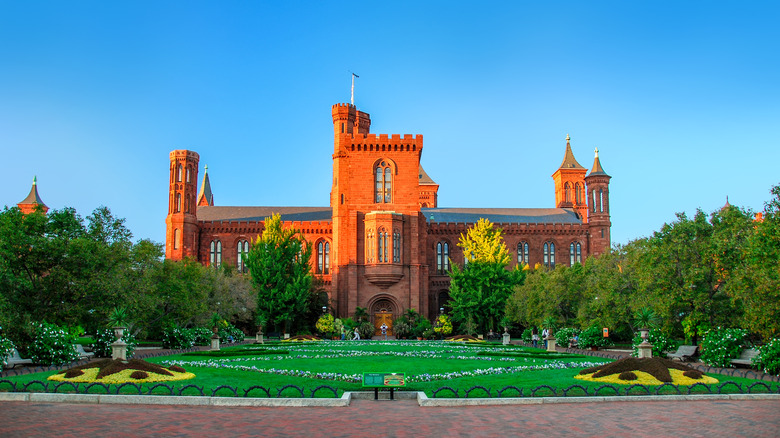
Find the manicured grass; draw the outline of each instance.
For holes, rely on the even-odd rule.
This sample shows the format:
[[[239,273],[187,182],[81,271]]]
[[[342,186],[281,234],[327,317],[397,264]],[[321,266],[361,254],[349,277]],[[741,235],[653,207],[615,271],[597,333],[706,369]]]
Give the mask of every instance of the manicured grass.
[[[405,372],[407,379],[405,390],[424,391],[431,397],[438,388],[449,387],[457,390],[462,398],[466,390],[476,386],[489,388],[493,397],[498,390],[511,386],[522,389],[526,397],[536,390],[536,395],[552,395],[552,391],[540,387],[546,385],[561,390],[577,385],[589,388],[591,394],[603,384],[573,379],[581,369],[609,361],[604,359],[568,354],[550,354],[540,349],[492,344],[469,344],[429,341],[363,341],[353,342],[325,341],[300,343],[268,343],[264,345],[248,345],[226,348],[214,353],[202,352],[147,359],[166,366],[176,364],[195,374],[195,379],[169,383],[176,391],[188,385],[203,387],[206,395],[223,385],[238,388],[240,397],[246,389],[259,385],[269,389],[273,397],[286,385],[294,385],[305,388],[305,396],[320,385],[327,385],[338,389],[339,396],[344,391],[362,390],[360,379],[364,372]],[[13,381],[24,382],[43,380],[54,372],[8,378]],[[755,382],[754,380],[715,375],[721,382],[732,381],[744,387]],[[281,395],[291,397],[300,396],[294,389],[286,389]],[[485,397],[485,391],[477,389],[471,392],[470,397]],[[220,396],[232,396],[232,391],[223,388],[216,393]],[[438,397],[453,397],[452,391],[442,391]],[[504,396],[516,396],[518,392],[512,389],[505,392]],[[188,389],[183,394],[192,396],[197,390]],[[573,389],[571,395],[583,395],[581,390]],[[262,396],[261,392],[254,390],[249,396]],[[778,384],[770,384],[771,390],[777,392]],[[134,389],[126,387],[123,393],[133,393]],[[154,393],[166,393],[165,388],[159,388]],[[610,390],[606,389],[600,395],[611,395]],[[101,388],[94,388],[94,392],[106,392]],[[318,392],[317,396],[331,396],[323,392]],[[145,389],[153,384],[142,384]],[[0,391],[7,390],[0,385]]]

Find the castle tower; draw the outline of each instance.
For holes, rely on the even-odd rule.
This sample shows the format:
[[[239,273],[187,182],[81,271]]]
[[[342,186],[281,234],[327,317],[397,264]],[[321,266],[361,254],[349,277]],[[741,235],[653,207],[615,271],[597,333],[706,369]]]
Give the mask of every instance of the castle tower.
[[[29,193],[25,199],[21,201],[17,204],[18,208],[22,211],[22,213],[28,214],[36,210],[36,208],[40,207],[44,213],[47,213],[49,209],[43,202],[40,197],[37,190],[37,177],[34,177],[31,189]]]
[[[555,205],[559,208],[572,208],[577,212],[584,222],[588,220],[587,211],[586,190],[585,177],[587,170],[577,162],[572,152],[570,144],[570,138],[567,133],[566,140],[566,148],[564,158],[560,167],[552,176],[555,183]]]
[[[180,260],[186,257],[197,257],[198,230],[196,212],[197,179],[199,156],[196,152],[187,150],[174,150],[170,154],[169,206],[169,210],[166,219],[166,258]]]
[[[588,222],[591,239],[590,244],[590,253],[597,256],[606,251],[610,248],[611,242],[610,229],[611,225],[609,209],[609,184],[611,177],[605,173],[601,165],[598,153],[598,149],[596,147],[593,167],[585,180],[587,187],[588,213]]]

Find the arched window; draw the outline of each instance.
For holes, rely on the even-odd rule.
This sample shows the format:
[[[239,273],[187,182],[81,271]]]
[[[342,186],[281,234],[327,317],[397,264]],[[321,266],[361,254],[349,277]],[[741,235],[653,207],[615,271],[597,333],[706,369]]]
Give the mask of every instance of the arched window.
[[[392,171],[389,162],[383,160],[375,167],[375,202],[380,203],[390,203],[392,200]]]
[[[545,242],[543,246],[543,265],[550,268],[554,268],[555,264],[555,247],[554,243],[550,242]]]
[[[176,180],[177,182],[181,182],[182,180],[182,174],[183,168],[181,164],[179,164],[177,168],[177,173]]]
[[[181,242],[180,243],[181,237],[181,230],[177,228],[175,230],[174,228],[174,233],[173,240],[174,240],[173,244],[174,250],[178,250],[180,248]]]
[[[387,231],[380,227],[377,234],[377,258],[379,263],[385,263],[389,262],[388,253],[389,253],[388,244],[388,235]]]
[[[317,262],[316,273],[328,275],[329,273],[329,257],[330,247],[329,242],[325,241],[320,241],[317,245]]]
[[[394,230],[393,237],[393,263],[400,263],[401,259],[401,236],[399,230]]]
[[[449,244],[446,242],[438,242],[437,245],[437,272],[440,274],[444,274],[450,271],[449,261]]]
[[[517,258],[518,264],[529,264],[529,247],[527,242],[519,242],[517,248]]]
[[[222,246],[221,241],[217,240],[212,240],[210,244],[210,265],[216,268],[220,266],[222,261]]]
[[[575,186],[575,195],[576,203],[578,204],[582,204],[582,185],[578,183]]]
[[[571,187],[569,182],[564,183],[564,201],[568,203],[571,202]]]
[[[175,199],[175,212],[177,213],[181,212],[182,206],[182,197],[180,193],[177,193]]]
[[[238,272],[243,273],[247,273],[248,269],[246,265],[246,258],[248,254],[249,250],[249,242],[246,240],[239,240],[237,244],[237,268]]]
[[[582,263],[581,250],[581,244],[578,242],[574,242],[570,244],[570,266],[572,266],[576,263]]]
[[[591,208],[592,212],[596,213],[596,207],[595,190],[591,190],[591,194],[590,198],[591,204]]]
[[[188,184],[191,180],[191,168],[188,166],[186,170],[186,181]]]

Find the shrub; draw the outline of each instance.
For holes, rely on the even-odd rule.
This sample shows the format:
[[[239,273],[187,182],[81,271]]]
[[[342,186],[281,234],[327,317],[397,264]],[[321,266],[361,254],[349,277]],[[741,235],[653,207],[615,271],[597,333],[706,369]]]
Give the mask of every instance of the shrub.
[[[330,314],[325,314],[318,319],[315,326],[317,331],[322,334],[323,338],[330,338],[335,332],[334,317]]]
[[[753,361],[754,366],[766,373],[774,375],[780,375],[780,338],[775,338],[763,346],[758,348],[759,352],[758,356]]]
[[[163,348],[172,349],[182,349],[191,348],[194,344],[194,336],[190,330],[184,329],[177,326],[168,326],[163,331],[162,342]]]
[[[192,337],[194,345],[206,346],[210,345],[211,339],[212,334],[213,336],[213,330],[205,327],[192,327],[194,328],[187,329]]]
[[[726,367],[730,366],[730,360],[739,356],[746,343],[748,332],[743,329],[724,329],[719,327],[714,329],[709,330],[701,344],[702,351],[700,355],[702,362],[710,366],[721,367]]]
[[[648,334],[648,341],[652,346],[652,353],[654,357],[666,357],[665,351],[674,351],[678,348],[679,343],[666,336],[660,329],[651,329]],[[638,332],[632,340],[632,356],[637,357],[638,355],[638,345],[642,343],[641,335]]]
[[[99,330],[94,334],[93,351],[97,357],[111,357],[113,352],[111,344],[116,340],[115,334],[112,329],[102,329],[104,330]],[[127,345],[126,353],[126,357],[129,358],[133,356],[137,343],[136,338],[130,332],[125,331],[122,338]]]
[[[11,340],[0,335],[0,371],[4,370],[3,369],[4,361],[6,357],[10,355],[15,347]]]
[[[411,334],[412,328],[410,324],[403,319],[399,318],[394,321],[392,330],[397,339],[403,338],[407,338]]]
[[[593,326],[585,330],[580,333],[578,342],[579,348],[585,349],[594,347],[601,348],[613,345],[612,341],[608,338],[603,337],[602,330],[598,327]]]
[[[532,341],[533,328],[527,328],[522,332],[521,336],[521,340],[526,343],[531,343]]]
[[[43,365],[58,365],[70,363],[80,358],[73,346],[74,337],[68,334],[66,330],[56,325],[43,322],[38,324],[34,328],[34,341],[29,345],[27,353],[30,358],[35,363]]]
[[[359,335],[360,335],[361,339],[371,339],[375,332],[375,328],[373,324],[369,322],[361,322],[357,327]]]
[[[451,333],[453,328],[450,319],[447,315],[439,315],[436,320],[434,327],[434,332],[442,336],[447,336]]]
[[[227,326],[222,328],[218,333],[220,337],[222,342],[227,342],[231,336],[233,338],[233,342],[239,342],[244,340],[245,336],[243,332],[232,324],[228,323]]]
[[[580,330],[575,328],[562,328],[555,332],[554,335],[556,339],[556,344],[563,347],[567,347],[572,339],[576,336],[580,336]]]
[[[414,335],[418,337],[424,337],[424,333],[428,330],[432,328],[431,322],[426,318],[420,317],[417,322],[414,328]]]

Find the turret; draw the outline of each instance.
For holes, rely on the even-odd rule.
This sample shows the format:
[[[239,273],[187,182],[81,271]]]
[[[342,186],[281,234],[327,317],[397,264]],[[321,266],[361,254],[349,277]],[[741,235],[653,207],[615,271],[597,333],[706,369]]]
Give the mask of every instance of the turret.
[[[17,204],[18,207],[23,213],[28,214],[34,211],[38,208],[41,208],[44,213],[48,212],[49,208],[44,204],[39,195],[37,189],[37,177],[34,177],[31,189],[29,193],[25,199],[21,201]]]
[[[576,161],[571,149],[570,138],[567,133],[566,140],[566,146],[564,158],[560,167],[552,176],[555,183],[555,205],[559,208],[570,208],[574,209],[583,221],[587,222],[587,208],[585,196],[585,191],[586,185],[584,180],[587,170]]]
[[[591,238],[591,248],[590,252],[596,256],[606,251],[610,248],[611,242],[610,230],[611,226],[609,207],[609,185],[611,177],[605,173],[601,165],[598,150],[596,147],[593,167],[585,180],[587,187],[588,213],[588,221]]]
[[[196,152],[187,150],[174,150],[170,154],[169,207],[168,215],[166,219],[166,258],[180,260],[185,257],[197,257],[197,218],[196,214],[197,206],[197,177],[199,156]]]

